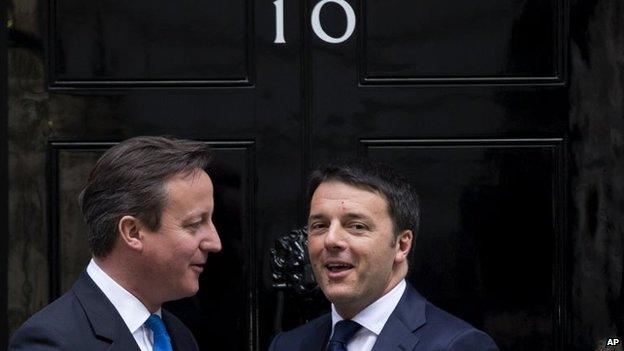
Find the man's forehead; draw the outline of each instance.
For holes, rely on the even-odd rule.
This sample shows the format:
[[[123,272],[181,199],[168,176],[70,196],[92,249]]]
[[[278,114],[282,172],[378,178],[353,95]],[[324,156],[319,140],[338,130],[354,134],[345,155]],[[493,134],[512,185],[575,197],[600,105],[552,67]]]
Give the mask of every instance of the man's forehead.
[[[341,194],[346,196],[344,197],[354,197],[359,193],[364,192],[380,197],[387,205],[387,199],[385,195],[380,191],[373,187],[369,185],[360,183],[352,183],[348,182],[338,179],[329,179],[319,184],[315,190],[312,196],[312,200],[319,191],[320,188],[324,188],[328,186],[343,186],[351,189],[347,190],[353,190],[353,195],[349,196],[349,194]]]
[[[165,207],[169,205],[180,203],[184,204],[188,203],[189,204],[195,203],[198,197],[205,198],[206,196],[211,197],[213,190],[213,186],[212,181],[208,175],[204,170],[198,168],[190,171],[177,173],[167,179],[162,186]]]
[[[369,187],[353,185],[346,182],[336,181],[328,181],[320,184],[315,191],[312,197],[310,205],[310,215],[313,216],[326,205],[332,206],[336,205],[340,205],[342,209],[350,213],[365,216],[367,211],[365,210],[382,210],[387,211],[389,207],[386,198],[378,191]],[[381,205],[381,208],[373,208]],[[355,208],[359,209],[354,212]]]

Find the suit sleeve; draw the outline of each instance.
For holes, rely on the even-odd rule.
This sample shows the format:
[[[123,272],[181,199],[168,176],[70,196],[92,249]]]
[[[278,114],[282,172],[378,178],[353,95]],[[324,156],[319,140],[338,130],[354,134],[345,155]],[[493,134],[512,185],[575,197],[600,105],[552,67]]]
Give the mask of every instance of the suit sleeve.
[[[9,344],[8,351],[54,351],[69,350],[70,348],[64,345],[62,337],[51,327],[38,324],[27,324],[18,329],[14,334]]]
[[[497,346],[490,336],[481,331],[474,329],[470,329],[459,334],[451,341],[447,350],[450,351],[499,351]]]
[[[280,333],[273,339],[268,350],[271,351],[276,351],[280,350],[280,347],[278,346],[279,340],[282,335],[282,333]]]

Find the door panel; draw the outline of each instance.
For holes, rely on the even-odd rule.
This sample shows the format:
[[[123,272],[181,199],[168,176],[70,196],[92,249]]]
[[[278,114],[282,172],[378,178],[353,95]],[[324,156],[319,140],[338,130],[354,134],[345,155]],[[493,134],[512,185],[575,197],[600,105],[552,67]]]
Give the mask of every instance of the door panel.
[[[563,60],[562,27],[563,13],[561,1],[491,1],[485,0],[469,2],[453,1],[418,1],[393,0],[389,1],[362,1],[362,23],[361,34],[363,51],[357,55],[362,62],[362,83],[397,84],[489,82],[506,82],[557,81],[562,79]]]
[[[87,227],[82,218],[79,204],[77,199],[85,184],[91,169],[106,148],[112,146],[112,143],[93,145],[99,148],[89,149],[89,145],[55,143],[50,145],[48,163],[50,186],[48,190],[50,197],[50,204],[47,208],[48,215],[51,221],[50,238],[51,247],[53,251],[50,255],[51,276],[50,280],[51,286],[50,291],[57,296],[62,292],[68,291],[81,274],[90,259],[89,247],[87,239]]]
[[[565,243],[562,231],[565,182],[562,169],[564,158],[562,139],[537,140],[364,140],[361,149],[367,156],[395,167],[410,179],[420,198],[422,208],[420,233],[415,242],[409,279],[423,295],[439,306],[489,332],[502,350],[557,350],[565,328],[556,311],[563,310],[563,294],[565,263],[560,257]]]
[[[172,84],[177,85],[231,85],[250,84],[253,79],[253,21],[251,17],[253,2],[238,0],[222,0],[206,2],[187,1],[134,1],[130,2],[54,0],[50,2],[50,69],[50,81],[53,86],[152,85]]]

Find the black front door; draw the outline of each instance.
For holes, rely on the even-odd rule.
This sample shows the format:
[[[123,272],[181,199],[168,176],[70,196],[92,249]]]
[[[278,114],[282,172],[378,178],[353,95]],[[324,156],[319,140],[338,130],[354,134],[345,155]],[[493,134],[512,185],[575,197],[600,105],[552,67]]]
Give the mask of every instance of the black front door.
[[[571,275],[591,259],[573,260],[583,237],[570,213],[586,213],[596,206],[571,201],[571,187],[583,166],[572,163],[585,139],[570,132],[570,104],[585,100],[569,86],[578,80],[574,68],[582,64],[570,59],[568,43],[589,43],[584,33],[568,34],[570,12],[573,24],[592,30],[586,8],[573,7],[566,1],[358,1],[354,0],[268,1],[83,1],[10,2],[9,7],[9,142],[10,230],[8,250],[8,322],[11,332],[37,310],[68,289],[89,259],[76,197],[92,164],[106,148],[127,137],[145,134],[163,134],[201,140],[213,146],[217,158],[209,171],[215,183],[215,221],[225,248],[210,258],[198,296],[167,305],[191,328],[203,350],[265,350],[277,330],[292,328],[328,308],[319,296],[275,289],[270,255],[275,240],[306,223],[305,178],[314,165],[338,156],[363,156],[391,164],[409,177],[421,197],[422,221],[408,279],[429,300],[488,332],[503,350],[586,350],[614,329],[620,319],[612,315],[605,327],[591,329],[593,318],[571,318],[577,307],[596,300],[586,296],[591,285],[581,283],[573,290]],[[582,61],[592,52],[590,47],[571,56]],[[572,336],[572,330],[590,330],[581,336]],[[590,250],[607,245],[593,242]]]

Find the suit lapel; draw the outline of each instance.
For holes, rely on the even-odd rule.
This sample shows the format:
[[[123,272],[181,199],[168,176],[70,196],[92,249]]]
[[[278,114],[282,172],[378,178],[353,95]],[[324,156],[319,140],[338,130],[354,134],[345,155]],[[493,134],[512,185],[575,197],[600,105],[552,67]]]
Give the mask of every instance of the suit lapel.
[[[80,303],[91,325],[93,331],[96,337],[112,342],[109,351],[119,351],[123,350],[130,351],[140,351],[138,346],[123,320],[112,304],[104,294],[84,271],[72,288],[72,290]]]
[[[303,338],[300,351],[324,351],[329,338],[329,336],[331,329],[331,314],[327,314],[317,321],[317,323],[313,326],[314,332],[307,335]]]
[[[372,350],[377,351],[395,350],[412,351],[420,339],[413,333],[426,323],[425,308],[425,299],[421,296],[408,284],[404,293],[395,309],[384,326]]]
[[[174,351],[186,351],[199,350],[197,344],[192,335],[187,336],[183,334],[180,330],[182,328],[186,328],[172,315],[166,310],[162,308],[162,318],[171,339],[172,347]]]
[[[127,335],[119,335],[113,342],[108,350],[109,351],[126,351],[124,350],[141,351],[137,344],[134,338],[127,329],[126,332]]]

